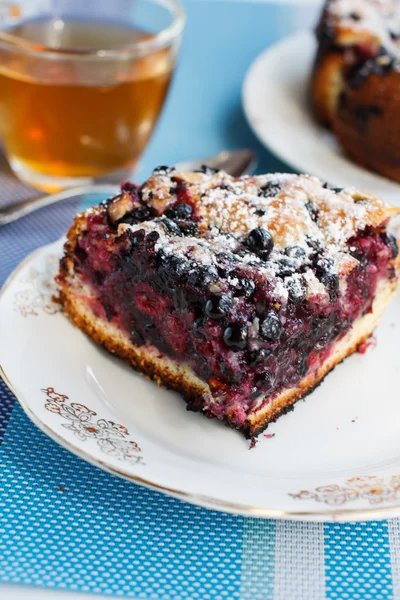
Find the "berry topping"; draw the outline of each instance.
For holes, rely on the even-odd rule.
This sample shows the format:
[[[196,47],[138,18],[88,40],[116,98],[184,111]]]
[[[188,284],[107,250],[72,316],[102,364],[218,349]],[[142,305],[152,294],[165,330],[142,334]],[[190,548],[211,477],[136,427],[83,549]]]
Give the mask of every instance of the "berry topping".
[[[286,255],[290,258],[295,259],[302,259],[305,255],[306,254],[304,249],[300,246],[290,246],[285,249],[285,251]]]
[[[289,258],[282,258],[277,261],[278,265],[278,273],[277,271],[278,276],[282,277],[286,277],[292,275],[296,272],[296,265],[294,261]]]
[[[159,269],[168,276],[167,277],[173,280],[177,280],[187,275],[187,265],[179,258],[173,255],[162,256],[162,263]]]
[[[262,227],[258,227],[252,230],[249,234],[246,242],[248,247],[255,253],[259,253],[262,258],[266,260],[270,254],[274,246],[273,239],[271,235],[267,230]]]
[[[204,335],[203,334],[200,330],[203,326],[203,319],[199,318],[194,321],[192,326],[193,330],[193,333],[195,337],[200,339],[204,339]]]
[[[273,352],[269,349],[257,349],[259,350],[251,351],[248,356],[249,364],[253,366],[264,363],[268,358],[271,354]]]
[[[243,327],[237,324],[233,324],[225,329],[223,337],[226,344],[235,351],[242,350],[246,347],[247,343],[247,327]]]
[[[253,294],[256,288],[255,284],[252,280],[244,278],[245,279],[239,279],[238,282],[235,287],[235,294],[238,296],[243,296],[246,298],[250,298]]]
[[[175,171],[175,169],[174,167],[170,167],[163,165],[157,167],[153,170],[153,174],[161,175],[168,175]]]
[[[289,298],[295,305],[305,299],[306,293],[306,288],[302,276],[290,277],[286,282],[285,282],[288,288],[289,292]]]
[[[144,240],[145,236],[145,231],[142,229],[134,231],[132,231],[128,229],[127,232],[128,237],[131,242],[132,246],[132,247],[136,248],[140,246]]]
[[[266,371],[256,375],[254,382],[257,389],[262,391],[265,392],[269,391],[273,385],[273,379],[271,375],[268,371]]]
[[[318,217],[318,211],[317,207],[310,201],[305,204],[305,207],[308,211],[311,217],[311,218],[314,222],[317,221]]]
[[[228,296],[224,296],[218,297],[219,296],[214,296],[206,302],[205,308],[205,312],[207,316],[215,320],[219,320],[223,318],[232,306],[232,301]]]
[[[173,207],[169,208],[165,211],[165,214],[168,218],[176,220],[186,220],[191,218],[193,211],[193,207],[186,203],[177,203]]]
[[[260,331],[263,338],[271,341],[275,341],[280,338],[281,333],[281,329],[282,329],[280,321],[276,314],[272,313],[268,313],[264,319],[261,325]]]
[[[168,234],[172,236],[182,236],[182,232],[178,225],[174,221],[169,218],[165,217],[167,216],[162,216],[159,220],[164,226]]]
[[[261,197],[267,198],[274,197],[278,194],[281,188],[281,186],[282,185],[270,182],[260,188],[258,195]]]
[[[384,233],[382,234],[381,234],[383,239],[387,246],[391,249],[393,256],[394,259],[398,256],[399,250],[397,241],[394,235],[390,233]]]

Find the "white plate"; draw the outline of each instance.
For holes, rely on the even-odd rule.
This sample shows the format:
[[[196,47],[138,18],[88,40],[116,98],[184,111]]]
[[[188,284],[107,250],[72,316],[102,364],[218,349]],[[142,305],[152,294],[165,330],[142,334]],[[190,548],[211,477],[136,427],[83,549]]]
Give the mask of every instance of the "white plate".
[[[219,422],[185,410],[185,404],[178,395],[159,388],[95,345],[65,318],[51,299],[54,289],[52,278],[62,252],[62,241],[38,250],[22,264],[4,287],[0,299],[0,362],[5,381],[15,393],[28,416],[47,434],[75,454],[102,468],[136,482],[203,506],[255,516],[308,520],[361,519],[400,516],[400,436],[398,327],[400,323],[400,301],[399,296],[387,311],[378,329],[378,345],[364,355],[356,354],[339,366],[305,402],[299,402],[294,412],[280,419],[268,429],[269,438],[262,436],[253,450],[237,431],[226,428]]]
[[[355,186],[382,197],[394,204],[400,204],[400,185],[366,170],[352,162],[346,157],[333,135],[316,123],[311,112],[308,99],[309,80],[316,49],[314,38],[311,32],[300,32],[282,41],[265,51],[254,61],[245,78],[243,89],[243,103],[247,118],[254,132],[264,144],[282,160],[298,171],[309,173],[338,186]]]

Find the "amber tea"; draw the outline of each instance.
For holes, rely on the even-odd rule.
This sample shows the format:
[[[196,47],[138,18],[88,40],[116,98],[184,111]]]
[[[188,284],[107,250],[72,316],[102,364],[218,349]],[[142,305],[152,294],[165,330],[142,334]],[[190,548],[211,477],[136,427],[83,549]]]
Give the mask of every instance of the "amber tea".
[[[0,124],[3,141],[12,166],[22,177],[45,187],[53,181],[67,182],[117,173],[117,177],[132,169],[145,146],[157,120],[167,92],[174,64],[173,50],[167,47],[139,56],[116,51],[144,40],[151,40],[152,36],[134,28],[111,24],[70,20],[27,21],[8,32],[36,50],[32,53],[16,50],[12,52],[0,51]],[[99,56],[90,51],[98,48],[103,49]],[[49,56],[48,48],[55,50],[54,58]],[[41,53],[41,47],[46,47],[45,57]]]

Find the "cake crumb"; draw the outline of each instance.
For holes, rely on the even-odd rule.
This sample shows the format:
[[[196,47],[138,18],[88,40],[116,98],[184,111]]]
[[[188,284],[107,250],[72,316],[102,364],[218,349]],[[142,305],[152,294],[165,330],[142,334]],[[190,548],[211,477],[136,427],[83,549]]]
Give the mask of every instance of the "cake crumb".
[[[264,437],[269,439],[275,437],[275,433],[272,433],[268,434],[264,434]]]
[[[375,337],[372,337],[367,340],[359,345],[357,351],[361,354],[365,354],[369,348],[373,348],[372,349],[376,347],[377,342]]]
[[[249,445],[249,449],[253,449],[256,445],[258,440],[257,439],[253,437],[253,439],[252,437]]]

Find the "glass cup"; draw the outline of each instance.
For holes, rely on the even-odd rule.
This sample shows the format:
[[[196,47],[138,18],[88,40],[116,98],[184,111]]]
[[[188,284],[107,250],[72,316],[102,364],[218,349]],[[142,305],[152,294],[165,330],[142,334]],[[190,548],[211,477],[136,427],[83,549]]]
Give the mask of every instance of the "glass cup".
[[[184,24],[183,10],[175,0],[115,0],[103,2],[91,0],[23,0],[14,2],[0,1],[0,130],[6,155],[13,170],[21,179],[35,186],[49,191],[96,181],[119,181],[129,177],[146,145],[158,118],[170,84]]]

